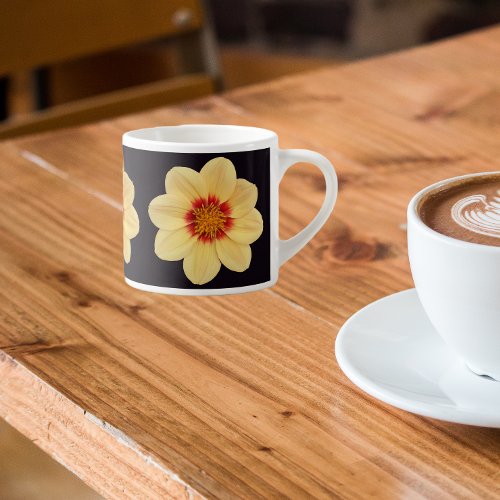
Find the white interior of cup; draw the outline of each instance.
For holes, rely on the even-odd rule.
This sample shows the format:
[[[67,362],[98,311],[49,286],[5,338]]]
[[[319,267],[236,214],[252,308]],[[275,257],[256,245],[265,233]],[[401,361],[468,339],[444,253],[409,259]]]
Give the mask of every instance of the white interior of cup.
[[[216,148],[224,149],[228,151],[251,147],[258,147],[272,140],[277,140],[276,134],[270,130],[254,127],[238,126],[234,125],[190,124],[189,125],[167,126],[134,130],[123,135],[123,144],[132,148],[165,151],[176,151],[180,149],[185,150],[189,148],[194,152]]]

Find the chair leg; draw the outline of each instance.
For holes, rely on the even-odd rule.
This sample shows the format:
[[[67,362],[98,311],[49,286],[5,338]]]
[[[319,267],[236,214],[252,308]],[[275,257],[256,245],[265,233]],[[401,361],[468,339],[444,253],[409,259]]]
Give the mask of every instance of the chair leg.
[[[214,80],[216,91],[222,91],[224,87],[224,84],[220,61],[219,51],[217,41],[214,30],[214,24],[211,13],[209,10],[206,0],[202,0],[202,6],[204,11],[205,23],[199,36],[200,40],[202,54],[203,64],[206,72],[211,75]]]
[[[210,13],[205,1],[202,2],[204,13],[204,21],[203,26],[200,31],[183,35],[179,37],[177,46],[180,54],[181,68],[182,72],[189,73],[203,72],[207,73],[212,77],[216,91],[223,90],[223,81],[216,38],[212,27],[213,24],[211,20]]]
[[[35,108],[38,110],[42,110],[48,108],[50,105],[49,82],[49,72],[47,68],[42,67],[34,70],[33,73],[33,84],[34,98]]]
[[[8,99],[8,93],[9,81],[8,77],[2,77],[0,80],[0,121],[7,120],[9,112]]]

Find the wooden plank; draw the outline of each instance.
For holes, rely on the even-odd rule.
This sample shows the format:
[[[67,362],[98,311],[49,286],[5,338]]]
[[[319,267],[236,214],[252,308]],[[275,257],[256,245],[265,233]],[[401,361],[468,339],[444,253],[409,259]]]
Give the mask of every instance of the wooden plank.
[[[5,327],[0,334],[4,353],[62,394],[61,405],[72,402],[119,430],[143,452],[201,493],[209,496],[382,497],[496,498],[499,494],[500,435],[496,431],[436,422],[393,409],[362,394],[340,374],[331,352],[339,325],[357,308],[384,294],[411,286],[405,246],[405,206],[413,191],[437,179],[470,171],[498,169],[498,145],[495,138],[498,108],[494,106],[500,79],[490,67],[495,53],[500,54],[499,28],[430,47],[354,65],[351,69],[326,70],[171,108],[18,141],[1,149],[3,217],[0,277],[6,284],[0,305]],[[272,291],[224,298],[157,297],[126,288],[121,281],[120,221],[121,171],[120,135],[126,129],[180,122],[232,122],[276,128],[285,147],[309,147],[332,158],[340,173],[341,191],[334,218],[308,247],[283,268],[280,281]],[[311,218],[322,199],[321,178],[311,167],[299,166],[284,179],[281,199],[283,236],[291,235]],[[471,58],[471,45],[483,48],[471,68],[485,78],[475,83],[468,68],[454,63]],[[431,111],[455,89],[452,114]],[[370,82],[386,81],[370,93]]]
[[[161,462],[180,469],[187,482],[206,494],[252,494],[265,496],[294,491],[324,496],[342,484],[331,474],[333,470],[347,470],[356,462],[364,463],[358,474],[373,474],[377,484],[390,479],[384,470],[362,458],[363,448],[356,453],[328,432],[328,412],[319,407],[315,393],[330,398],[327,388],[332,379],[333,360],[330,353],[330,327],[310,317],[322,338],[321,363],[314,359],[307,332],[312,323],[302,313],[272,294],[263,293],[240,297],[189,300],[190,315],[186,317],[186,299],[143,295],[125,286],[121,277],[120,212],[41,170],[4,156],[0,192],[8,209],[2,222],[2,281],[9,294],[2,294],[2,315],[9,327],[1,342],[5,360],[15,358],[79,406],[119,431]],[[357,490],[355,474],[350,473],[350,479],[342,478],[343,488]],[[259,309],[266,320],[265,332],[251,312]],[[306,453],[315,465],[305,472],[300,458]],[[309,449],[309,443],[317,433],[319,445]],[[401,492],[408,491],[407,485],[399,484],[391,486]],[[287,335],[301,331],[290,342]],[[281,435],[285,425],[292,434]],[[290,359],[277,361],[286,352]],[[78,442],[80,451],[86,444]]]
[[[361,497],[369,491],[376,496],[464,496],[478,490],[486,497],[494,490],[492,456],[496,442],[486,430],[478,430],[474,435],[487,445],[476,450],[463,434],[460,441],[435,427],[432,422],[388,408],[352,389],[335,364],[331,351],[334,327],[268,291],[242,296],[207,298],[160,297],[131,290],[121,281],[121,214],[116,208],[18,157],[3,146],[0,189],[5,213],[0,222],[2,245],[0,249],[2,290],[0,308],[4,326],[0,334],[4,375],[10,381],[18,362],[35,374],[36,390],[47,384],[57,392],[60,405],[48,405],[49,420],[56,422],[68,405],[97,418],[73,420],[76,430],[60,439],[73,439],[69,451],[79,449],[80,463],[49,432],[37,433],[37,443],[59,458],[93,486],[113,497],[113,486],[97,473],[90,477],[89,471],[100,468],[100,460],[84,437],[95,432],[96,423],[117,440],[117,449],[107,460],[112,469],[125,440],[136,453],[148,457],[204,495],[221,497],[234,495],[264,497],[281,495],[324,498],[334,495]],[[38,413],[36,401],[15,386],[1,384],[2,415],[22,431],[30,425],[25,416]],[[148,470],[140,468],[134,479],[140,489],[149,483]],[[474,470],[469,478],[456,471]]]
[[[200,28],[203,19],[200,3],[196,0],[144,0],[139,3],[133,0],[107,0],[103,2],[83,2],[76,0],[53,0],[49,3],[42,0],[5,0],[1,3],[0,16],[0,74],[2,75],[26,69],[55,63],[136,43],[146,42],[155,38],[172,36],[190,32]],[[179,22],[179,13],[182,9],[186,22]]]
[[[12,121],[0,126],[0,139],[10,138],[28,134],[72,126],[139,111],[196,98],[212,93],[214,89],[214,83],[211,77],[205,74],[191,74],[115,91],[69,103],[55,106],[24,119]]]
[[[136,444],[121,433],[90,413],[66,399],[60,393],[38,378],[30,371],[4,353],[0,353],[0,379],[2,383],[0,394],[0,416],[11,422],[26,436],[101,494],[116,498],[201,498],[194,490],[185,484],[173,473],[136,448]],[[42,345],[31,344],[32,350],[43,349]],[[86,451],[82,454],[82,445]]]

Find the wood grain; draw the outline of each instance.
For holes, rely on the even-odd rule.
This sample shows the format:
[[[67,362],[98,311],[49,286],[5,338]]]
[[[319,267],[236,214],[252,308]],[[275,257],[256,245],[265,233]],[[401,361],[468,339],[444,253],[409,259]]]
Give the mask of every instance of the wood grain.
[[[354,310],[381,296],[412,286],[406,255],[405,208],[412,193],[435,180],[467,172],[499,169],[500,145],[498,139],[500,74],[493,65],[500,55],[500,28],[414,50],[339,68],[313,72],[179,106],[12,142],[1,147],[0,195],[2,200],[0,262],[2,327],[0,331],[1,365],[5,381],[21,370],[23,377],[18,386],[49,387],[59,399],[47,408],[44,419],[55,422],[70,408],[95,415],[96,419],[67,418],[78,432],[59,436],[60,445],[50,445],[51,432],[32,431],[39,445],[60,457],[97,490],[111,497],[133,497],[150,483],[148,463],[159,464],[167,483],[177,477],[199,494],[212,497],[379,498],[497,498],[500,494],[500,432],[439,422],[398,411],[363,394],[340,373],[332,353],[337,329]],[[160,297],[131,290],[122,283],[120,210],[121,182],[120,134],[126,130],[150,125],[190,122],[240,123],[276,129],[283,147],[310,147],[332,158],[340,175],[340,194],[334,217],[305,250],[283,267],[278,285],[271,290],[240,296],[202,298]],[[322,201],[322,180],[312,167],[299,165],[284,180],[280,194],[282,237],[288,237],[309,221]],[[0,384],[0,413],[25,432],[37,405],[29,396]],[[135,481],[116,494],[113,469],[120,473],[120,448],[125,440],[138,458]],[[82,436],[97,430],[109,436],[109,456],[104,470],[101,458]],[[71,458],[69,441],[80,450],[79,461]],[[108,482],[92,471],[110,470]]]

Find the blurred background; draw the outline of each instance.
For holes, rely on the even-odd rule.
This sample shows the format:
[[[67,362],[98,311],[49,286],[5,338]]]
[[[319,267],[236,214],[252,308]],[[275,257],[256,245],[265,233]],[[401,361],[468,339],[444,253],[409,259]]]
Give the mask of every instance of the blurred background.
[[[418,45],[497,23],[500,19],[500,2],[496,0],[205,0],[1,0],[0,5],[0,140],[94,121],[176,103],[329,65],[342,65],[351,61]],[[0,418],[0,499],[92,499],[100,497]]]
[[[500,2],[496,0],[146,0],[22,0],[3,0],[0,4],[0,111],[0,139],[92,121],[194,98],[295,73],[405,48],[496,23],[500,18]]]

